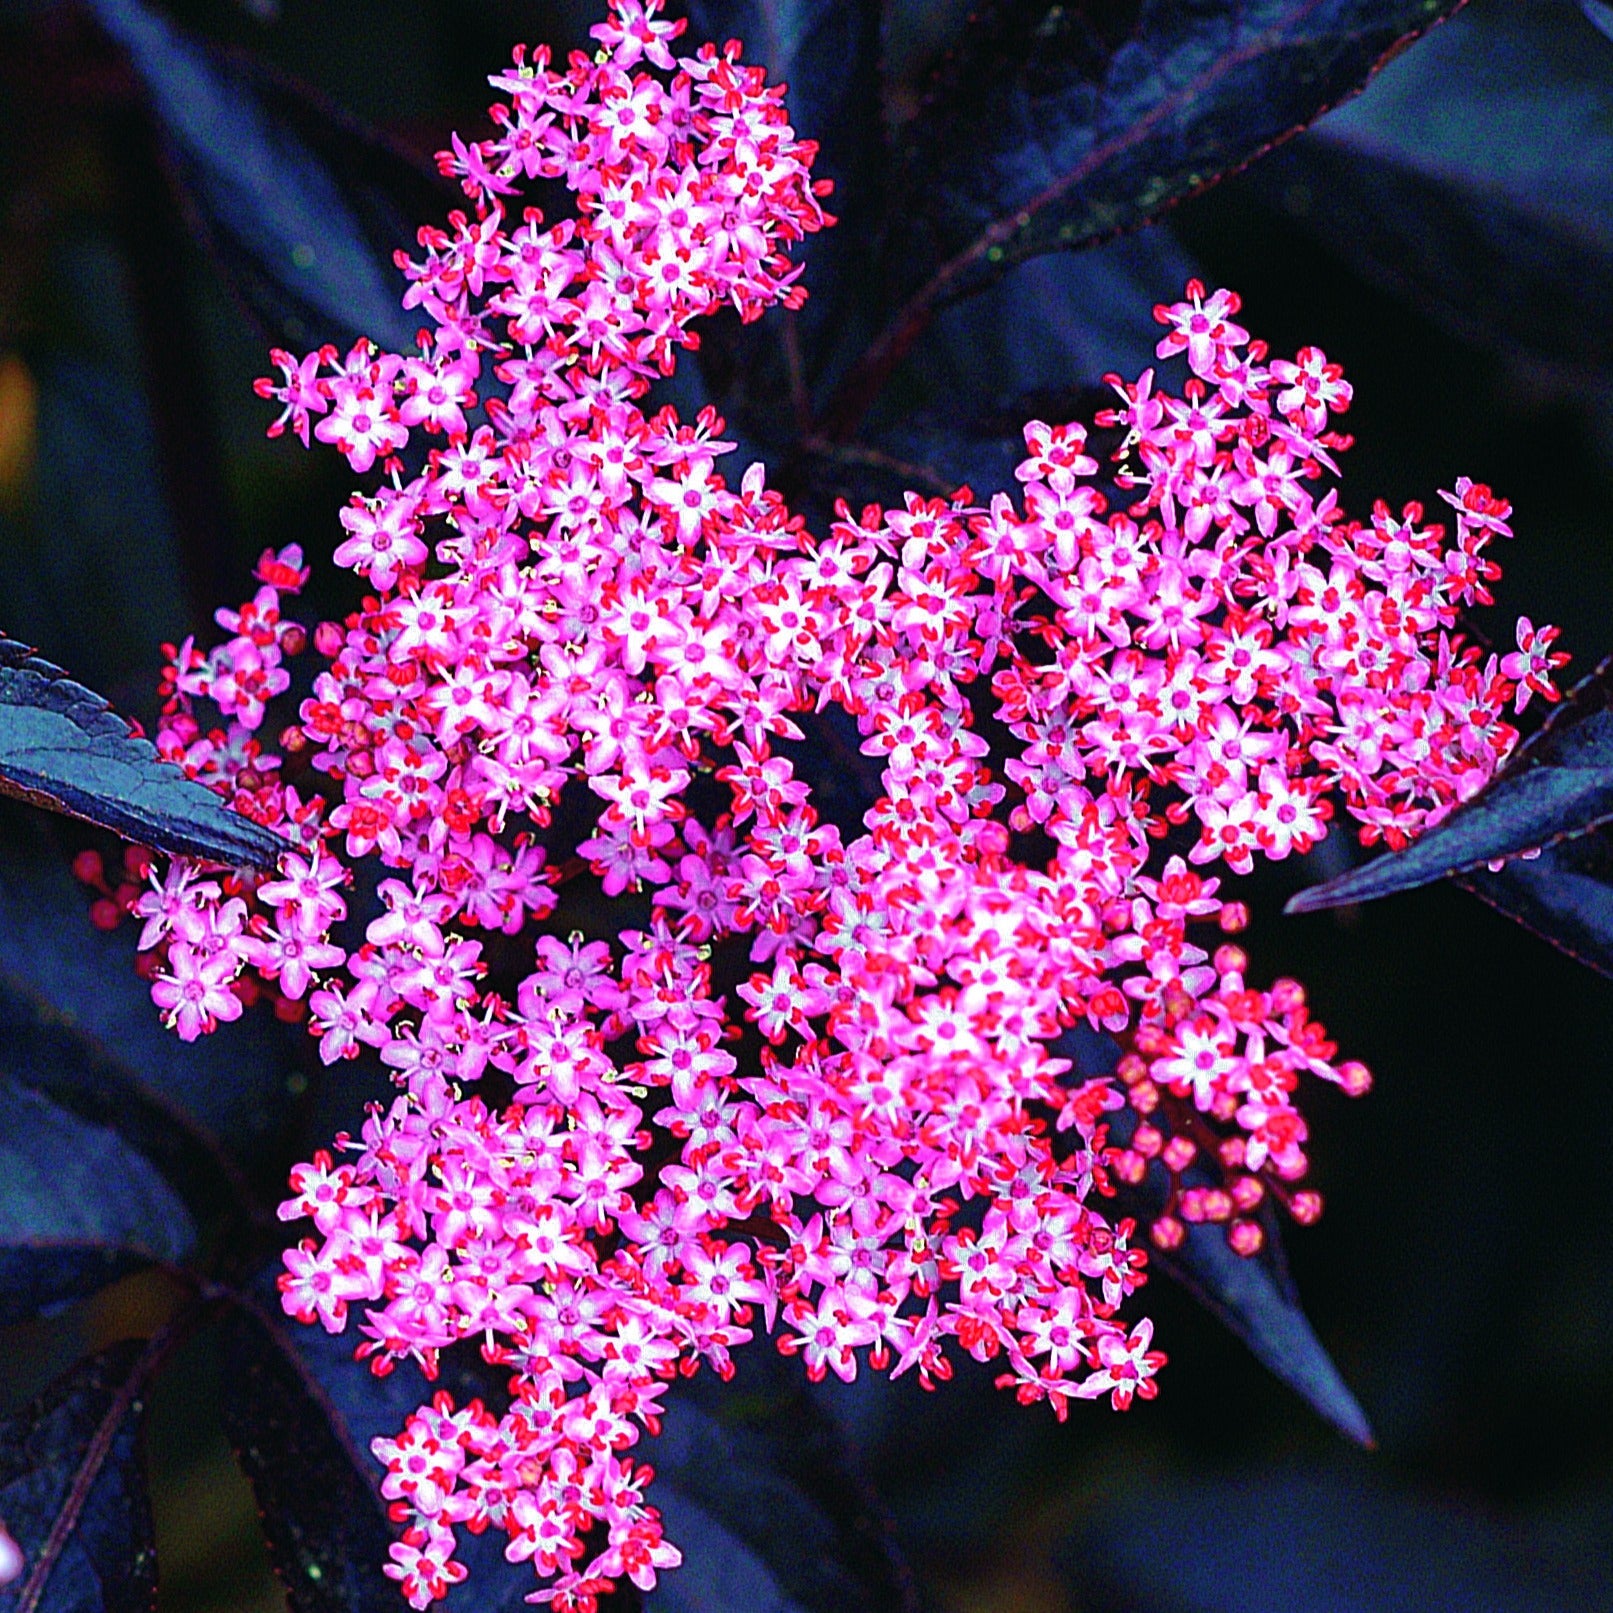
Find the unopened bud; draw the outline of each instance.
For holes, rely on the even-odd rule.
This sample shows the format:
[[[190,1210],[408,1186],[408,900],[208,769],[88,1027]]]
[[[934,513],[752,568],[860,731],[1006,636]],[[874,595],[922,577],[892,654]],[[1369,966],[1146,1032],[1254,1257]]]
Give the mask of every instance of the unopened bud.
[[[1234,1253],[1244,1258],[1252,1257],[1262,1249],[1265,1240],[1263,1229],[1255,1222],[1244,1220],[1233,1221],[1227,1232],[1227,1241]]]

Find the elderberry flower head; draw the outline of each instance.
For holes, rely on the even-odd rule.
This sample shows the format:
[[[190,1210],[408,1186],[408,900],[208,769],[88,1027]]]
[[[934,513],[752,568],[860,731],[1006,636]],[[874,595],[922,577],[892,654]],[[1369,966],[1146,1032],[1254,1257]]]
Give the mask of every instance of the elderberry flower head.
[[[261,996],[307,1020],[327,1064],[375,1049],[397,1088],[360,1134],[297,1169],[283,1210],[305,1233],[280,1279],[286,1310],[341,1332],[352,1321],[373,1371],[411,1360],[429,1379],[444,1349],[473,1346],[509,1376],[500,1406],[437,1395],[375,1446],[399,1538],[388,1571],[423,1609],[460,1578],[458,1532],[497,1527],[538,1598],[585,1610],[611,1582],[644,1586],[679,1561],[631,1454],[669,1383],[734,1351],[761,1329],[812,1376],[914,1371],[927,1387],[973,1357],[1063,1417],[1072,1399],[1152,1397],[1162,1357],[1149,1322],[1122,1318],[1144,1277],[1145,1243],[1107,1199],[1153,1171],[1168,1186],[1149,1232],[1161,1248],[1220,1222],[1234,1250],[1257,1251],[1272,1200],[1312,1220],[1303,1077],[1363,1091],[1367,1073],[1342,1062],[1291,980],[1253,986],[1223,891],[1258,856],[1283,860],[1325,835],[1339,804],[1366,840],[1400,845],[1485,784],[1516,740],[1507,707],[1554,697],[1553,630],[1520,622],[1515,654],[1487,655],[1456,630],[1463,606],[1485,601],[1509,507],[1465,480],[1453,530],[1383,506],[1348,520],[1326,481],[1348,441],[1331,428],[1351,388],[1316,348],[1272,361],[1236,322],[1238,299],[1197,285],[1158,310],[1161,360],[1186,360],[1179,395],[1151,371],[1127,383],[1093,425],[1116,440],[1107,484],[1082,425],[1027,425],[1017,492],[838,510],[818,537],[752,466],[735,476],[711,410],[688,421],[643,402],[719,307],[753,318],[805,296],[787,251],[828,221],[779,91],[733,45],[679,56],[657,0],[615,0],[593,56],[518,51],[496,86],[495,131],[441,161],[469,206],[421,232],[404,301],[431,323],[413,353],[277,354],[272,430],[331,445],[370,478],[343,513],[337,559],[371,591],[310,638],[323,663],[294,721],[268,749],[264,719],[311,635],[279,614],[307,578],[297,549],[270,555],[220,647],[171,654],[163,753],[294,844],[276,874],[155,870],[137,904],[154,996],[174,1030],[190,1040]],[[842,827],[779,744],[845,727],[870,805]],[[1103,1030],[1122,1048],[1113,1075],[1079,1076],[1060,1040],[1074,1026]],[[548,223],[519,198],[534,180],[563,182],[575,213]],[[634,893],[638,927],[599,931],[604,899]]]

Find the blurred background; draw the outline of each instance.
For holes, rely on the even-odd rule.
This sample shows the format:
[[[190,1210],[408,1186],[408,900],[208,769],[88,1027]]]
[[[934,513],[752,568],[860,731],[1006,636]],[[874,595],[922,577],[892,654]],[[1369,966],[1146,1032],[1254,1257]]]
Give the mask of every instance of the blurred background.
[[[1161,1279],[1144,1296],[1170,1360],[1159,1400],[1122,1417],[1083,1405],[1063,1424],[994,1392],[981,1371],[930,1397],[905,1382],[822,1391],[862,1456],[924,1596],[954,1613],[1391,1613],[1596,1613],[1613,1600],[1613,986],[1449,885],[1338,913],[1283,919],[1285,897],[1345,866],[1337,835],[1322,854],[1252,880],[1254,969],[1300,977],[1328,1031],[1378,1078],[1365,1100],[1312,1093],[1315,1177],[1329,1204],[1321,1225],[1285,1240],[1307,1314],[1376,1430],[1375,1451],[1348,1446],[1187,1295]],[[1143,232],[1085,253],[1022,264],[988,306],[962,305],[913,363],[911,383],[944,404],[987,357],[1004,395],[1096,393],[1102,373],[1149,363],[1153,302],[1174,297],[1191,271],[1243,293],[1245,323],[1278,353],[1318,344],[1355,384],[1342,496],[1351,513],[1435,495],[1466,473],[1513,500],[1517,533],[1487,630],[1506,641],[1515,614],[1557,622],[1581,672],[1613,648],[1613,47],[1606,7],[1555,0],[1478,0],[1390,64],[1358,100]],[[251,393],[267,345],[186,223],[139,80],[86,11],[6,0],[0,17],[0,625],[149,721],[162,643],[205,628],[213,606],[242,599],[262,548],[299,541],[316,564],[315,612],[342,608],[326,566],[351,477],[336,456],[263,440],[268,411]],[[491,72],[518,40],[581,44],[592,9],[516,0],[174,0],[166,12],[204,38],[249,50],[420,156],[481,121]],[[162,1383],[147,1429],[165,1613],[282,1608],[257,1532],[251,1497],[210,1407],[220,1362],[204,1333]],[[232,1083],[228,1030],[185,1068],[206,1121],[243,1146],[266,1122]],[[167,1302],[158,1278],[121,1284],[68,1319],[82,1339],[139,1332]],[[887,57],[917,72],[957,7],[909,5],[888,18]],[[15,1335],[0,1390],[16,1405],[62,1360],[61,1336]],[[8,815],[6,834],[37,842],[32,821]],[[307,1084],[286,1052],[270,1079]],[[50,830],[69,851],[87,837]]]

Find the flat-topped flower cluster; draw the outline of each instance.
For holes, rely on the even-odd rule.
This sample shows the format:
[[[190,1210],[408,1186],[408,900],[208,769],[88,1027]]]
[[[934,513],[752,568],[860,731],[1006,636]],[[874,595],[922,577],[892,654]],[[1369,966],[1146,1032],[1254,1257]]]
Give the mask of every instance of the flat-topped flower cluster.
[[[680,25],[618,0],[593,55],[521,54],[496,78],[495,135],[443,154],[471,204],[399,261],[428,328],[416,353],[276,354],[280,428],[332,444],[377,482],[346,508],[337,559],[371,588],[355,613],[310,635],[325,664],[274,752],[258,736],[309,635],[280,612],[307,577],[296,549],[269,556],[222,646],[175,651],[163,750],[295,844],[275,874],[218,876],[176,859],[138,903],[155,1000],[187,1039],[237,1016],[254,991],[308,1015],[327,1063],[375,1048],[399,1089],[362,1130],[296,1171],[283,1216],[312,1222],[280,1280],[289,1313],[339,1332],[358,1309],[359,1352],[379,1372],[471,1340],[509,1377],[502,1407],[434,1398],[376,1450],[401,1534],[389,1569],[417,1608],[461,1578],[455,1532],[499,1528],[557,1608],[589,1608],[605,1586],[677,1563],[632,1452],[679,1372],[731,1369],[731,1352],[764,1328],[816,1378],[871,1367],[946,1379],[956,1351],[990,1363],[1023,1400],[1150,1396],[1162,1357],[1119,1310],[1145,1274],[1136,1226],[1104,1213],[1115,1178],[1166,1184],[1152,1238],[1171,1248],[1192,1221],[1223,1222],[1234,1249],[1257,1251],[1268,1199],[1313,1218],[1296,1087],[1305,1074],[1362,1091],[1290,981],[1252,987],[1217,871],[1309,849],[1340,799],[1371,839],[1398,845],[1483,785],[1516,740],[1508,709],[1550,689],[1553,631],[1520,623],[1516,653],[1486,656],[1454,632],[1497,571],[1483,552],[1509,513],[1484,487],[1458,483],[1450,538],[1415,506],[1351,522],[1327,489],[1350,387],[1317,350],[1270,361],[1224,290],[1160,308],[1160,358],[1186,357],[1180,395],[1145,373],[1096,424],[1118,441],[1107,495],[1082,425],[1030,423],[1017,493],[848,510],[814,537],[755,466],[726,475],[721,421],[643,407],[704,314],[801,301],[786,249],[827,221],[781,96],[732,46],[673,57]],[[841,732],[868,760],[873,800],[851,829],[819,813],[804,758]],[[1125,1050],[1113,1077],[1078,1077],[1056,1044],[1080,1023],[1109,1032]],[[530,180],[564,180],[577,214],[551,224],[515,198]],[[632,900],[626,926],[588,937],[603,896]]]

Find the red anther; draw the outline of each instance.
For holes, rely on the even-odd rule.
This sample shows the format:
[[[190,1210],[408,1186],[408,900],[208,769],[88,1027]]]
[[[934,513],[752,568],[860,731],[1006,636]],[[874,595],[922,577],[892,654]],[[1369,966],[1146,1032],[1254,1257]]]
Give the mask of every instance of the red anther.
[[[1174,1173],[1179,1173],[1187,1168],[1194,1160],[1198,1151],[1196,1145],[1189,1140],[1180,1136],[1172,1138],[1163,1150],[1162,1159],[1167,1168]]]
[[[1246,1259],[1255,1255],[1263,1248],[1265,1238],[1263,1230],[1255,1221],[1237,1220],[1230,1225],[1227,1232],[1227,1241],[1234,1253]]]
[[[1287,1205],[1288,1210],[1295,1221],[1301,1225],[1308,1226],[1314,1224],[1321,1216],[1323,1209],[1323,1199],[1321,1194],[1313,1190],[1306,1190],[1293,1194]]]
[[[1164,1251],[1173,1251],[1181,1246],[1186,1236],[1186,1229],[1181,1220],[1169,1215],[1157,1218],[1150,1229],[1150,1238],[1156,1247]]]

